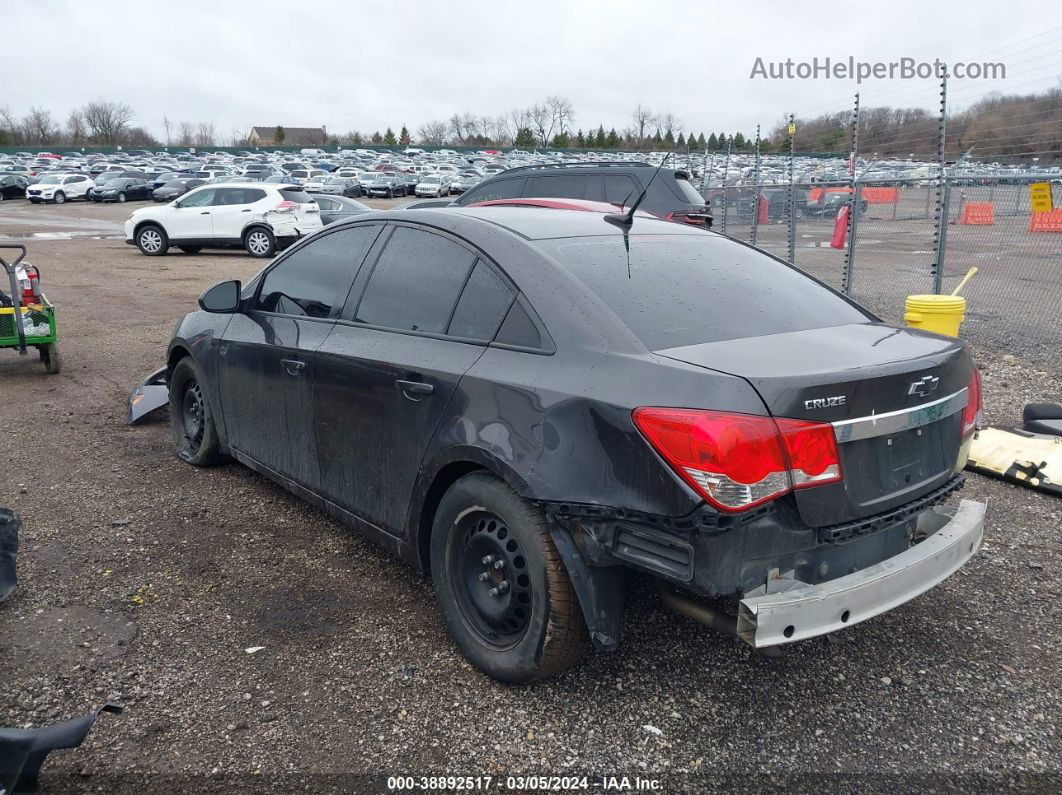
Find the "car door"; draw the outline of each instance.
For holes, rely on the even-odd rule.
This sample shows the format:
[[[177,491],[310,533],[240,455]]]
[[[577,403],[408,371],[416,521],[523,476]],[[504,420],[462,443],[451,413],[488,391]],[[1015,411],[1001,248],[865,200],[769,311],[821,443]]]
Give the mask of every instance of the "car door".
[[[175,203],[165,219],[166,232],[172,241],[185,240],[210,240],[213,236],[212,213],[216,188],[206,187],[189,192]]]
[[[263,189],[231,187],[227,188],[218,188],[215,194],[212,219],[213,235],[216,240],[238,241],[242,239],[243,231],[252,218],[254,203],[264,198],[266,194]]]
[[[329,499],[390,534],[400,537],[414,483],[425,451],[464,374],[483,353],[485,343],[448,335],[456,304],[477,262],[477,253],[465,243],[440,232],[405,224],[390,227],[362,270],[339,321],[315,356],[314,415],[323,493]]]
[[[340,229],[298,246],[280,257],[263,276],[249,311],[234,316],[223,334],[218,356],[222,410],[229,444],[236,452],[312,490],[317,490],[319,474],[312,416],[313,353],[327,337],[361,263],[382,227],[371,224]]]

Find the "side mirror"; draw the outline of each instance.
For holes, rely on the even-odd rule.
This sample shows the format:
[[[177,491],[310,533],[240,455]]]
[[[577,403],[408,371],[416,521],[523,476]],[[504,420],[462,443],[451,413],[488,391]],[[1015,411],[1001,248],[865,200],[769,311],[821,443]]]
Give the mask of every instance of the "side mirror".
[[[198,303],[202,310],[213,313],[234,313],[239,310],[241,299],[241,282],[237,280],[222,282],[210,288],[200,296]]]

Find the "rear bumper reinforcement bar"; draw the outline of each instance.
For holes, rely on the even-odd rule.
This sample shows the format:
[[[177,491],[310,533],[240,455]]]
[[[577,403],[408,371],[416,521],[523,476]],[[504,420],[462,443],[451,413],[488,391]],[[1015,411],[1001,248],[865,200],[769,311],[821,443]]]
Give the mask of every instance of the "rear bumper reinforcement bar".
[[[926,511],[919,519],[919,531],[931,533],[924,541],[893,557],[848,575],[816,585],[790,580],[779,580],[783,588],[760,588],[740,601],[737,631],[742,640],[757,648],[787,643],[836,631],[889,611],[934,587],[959,569],[975,554],[982,540],[986,505],[964,498],[956,509],[942,506]]]

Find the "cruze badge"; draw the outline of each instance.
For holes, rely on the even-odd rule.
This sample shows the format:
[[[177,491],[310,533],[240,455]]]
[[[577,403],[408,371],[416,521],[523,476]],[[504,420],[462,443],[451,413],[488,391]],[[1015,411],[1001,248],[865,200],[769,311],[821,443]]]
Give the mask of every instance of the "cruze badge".
[[[806,400],[804,404],[806,410],[811,410],[838,406],[842,406],[846,404],[846,396],[842,395]]]
[[[918,380],[911,383],[908,390],[908,396],[928,397],[937,387],[940,379],[937,377],[927,375]]]

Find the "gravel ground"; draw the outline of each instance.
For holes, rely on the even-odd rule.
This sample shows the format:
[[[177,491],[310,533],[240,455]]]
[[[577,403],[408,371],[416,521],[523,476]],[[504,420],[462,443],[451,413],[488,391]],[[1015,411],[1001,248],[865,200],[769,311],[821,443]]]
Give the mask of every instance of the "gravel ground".
[[[0,725],[33,727],[81,714],[110,699],[127,707],[122,716],[104,716],[80,749],[54,754],[42,779],[46,791],[337,789],[384,791],[386,774],[497,775],[555,774],[610,774],[656,779],[661,791],[796,789],[936,789],[1058,791],[1062,778],[1059,582],[1052,572],[1062,556],[1062,501],[972,474],[962,495],[990,503],[984,548],[966,567],[928,595],[835,638],[800,643],[772,661],[666,610],[643,582],[635,593],[619,652],[591,655],[581,667],[534,687],[507,687],[489,680],[466,664],[446,635],[427,580],[238,464],[198,471],[175,458],[163,421],[132,429],[124,425],[124,401],[131,386],[159,364],[175,322],[205,287],[225,278],[247,278],[262,265],[241,252],[144,258],[112,235],[129,208],[70,204],[56,209],[6,201],[0,209],[0,237],[45,233],[27,242],[50,296],[60,307],[63,373],[50,378],[39,365],[0,351],[0,387],[4,440],[0,461],[0,499],[24,517],[19,592],[0,608]],[[980,350],[989,422],[1014,423],[1026,401],[1062,400],[1060,375],[1024,361],[1016,339],[1012,364],[998,351]]]

